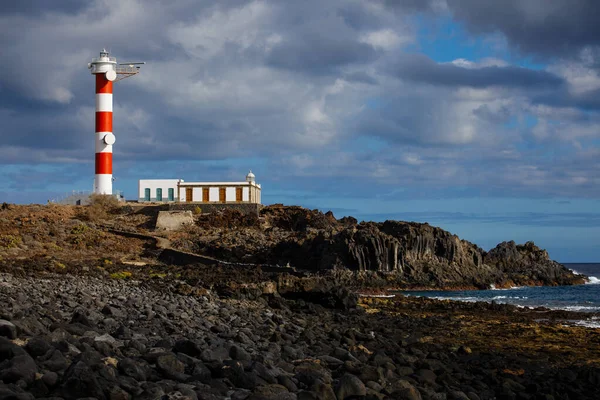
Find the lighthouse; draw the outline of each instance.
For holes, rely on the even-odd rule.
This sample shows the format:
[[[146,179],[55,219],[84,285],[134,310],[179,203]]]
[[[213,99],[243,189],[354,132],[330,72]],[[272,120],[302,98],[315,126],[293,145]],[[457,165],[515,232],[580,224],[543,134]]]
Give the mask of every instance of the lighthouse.
[[[142,62],[117,64],[116,57],[110,57],[108,50],[102,49],[99,57],[95,58],[88,64],[91,74],[95,76],[95,169],[94,194],[112,195],[113,168],[112,163],[113,146],[116,140],[113,130],[113,83],[127,77],[135,75],[139,72],[139,64],[145,64]]]

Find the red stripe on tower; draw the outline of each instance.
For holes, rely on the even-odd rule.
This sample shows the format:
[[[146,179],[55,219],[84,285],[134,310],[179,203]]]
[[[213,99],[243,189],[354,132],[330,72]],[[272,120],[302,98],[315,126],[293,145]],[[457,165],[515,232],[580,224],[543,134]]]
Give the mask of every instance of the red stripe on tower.
[[[113,120],[112,116],[112,112],[97,111],[96,114],[95,132],[112,132],[113,128],[112,121]]]
[[[104,152],[100,153],[96,153],[95,158],[96,174],[112,174],[112,153]]]
[[[96,74],[96,93],[108,93],[112,94],[113,92],[113,82],[106,79],[105,74]]]

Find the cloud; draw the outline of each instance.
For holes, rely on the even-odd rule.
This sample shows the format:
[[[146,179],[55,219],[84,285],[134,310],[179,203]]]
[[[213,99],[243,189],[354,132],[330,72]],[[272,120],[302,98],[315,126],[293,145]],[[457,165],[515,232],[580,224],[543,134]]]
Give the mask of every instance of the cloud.
[[[86,8],[90,4],[79,0],[55,0],[51,1],[41,0],[21,0],[16,2],[6,2],[0,10],[0,15],[4,14],[11,15],[19,14],[30,15],[34,14],[38,15],[50,13],[64,13],[75,14]]]
[[[588,47],[597,47],[600,43],[600,27],[597,22],[597,17],[600,10],[600,3],[595,0],[507,0],[503,1],[489,0],[447,0],[448,9],[457,20],[463,22],[473,33],[487,33],[500,32],[505,35],[511,45],[526,54],[533,54],[543,57],[567,57],[575,55],[582,50]]]
[[[402,56],[399,61],[390,66],[396,76],[402,79],[426,83],[434,85],[453,86],[461,86],[477,88],[485,88],[493,86],[527,88],[548,86],[553,87],[559,86],[564,82],[561,78],[549,72],[527,69],[523,67],[487,65],[480,66],[474,63],[460,59],[450,63],[437,63],[423,55]]]
[[[476,32],[489,32],[456,11],[459,3],[439,1],[329,1],[282,2],[266,0],[232,0],[216,2],[137,0],[99,0],[87,2],[22,2],[0,14],[0,41],[7,64],[0,78],[1,164],[68,165],[76,171],[68,180],[86,179],[92,173],[93,147],[94,83],[85,64],[106,45],[119,60],[148,61],[138,76],[116,83],[114,100],[115,160],[119,175],[132,180],[140,174],[216,174],[225,177],[257,164],[264,179],[280,190],[316,192],[321,196],[384,196],[403,186],[407,196],[468,194],[542,196],[568,193],[584,196],[600,195],[593,187],[599,175],[596,150],[600,85],[593,52],[553,62],[546,68],[523,68],[495,54],[478,59],[458,50],[452,62],[440,62],[416,51],[420,48],[419,25],[414,21],[424,15],[445,18],[453,12]]]
[[[351,40],[339,40],[315,35],[311,35],[300,40],[291,42],[284,40],[273,48],[267,60],[268,65],[280,68],[318,74],[334,73],[339,68],[349,65],[365,63],[372,61],[376,56],[376,51],[372,45]]]

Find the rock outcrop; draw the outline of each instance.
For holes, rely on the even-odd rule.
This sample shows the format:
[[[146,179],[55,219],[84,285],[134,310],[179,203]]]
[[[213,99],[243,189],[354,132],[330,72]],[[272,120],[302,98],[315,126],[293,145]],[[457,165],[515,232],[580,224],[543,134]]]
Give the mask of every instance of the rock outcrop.
[[[229,221],[226,229],[207,225],[201,221],[198,236],[178,241],[181,246],[196,248],[198,252],[227,260],[284,265],[288,264],[300,270],[319,271],[342,268],[360,272],[375,272],[386,277],[386,282],[403,286],[438,288],[486,288],[493,284],[497,286],[528,285],[558,285],[583,283],[583,278],[550,259],[547,252],[529,242],[521,246],[511,242],[502,243],[489,252],[440,228],[424,223],[394,221],[357,223],[354,218],[348,217],[336,220],[331,212],[325,214],[315,210],[277,205],[264,208],[259,219],[252,226],[242,221],[235,230],[237,215],[227,215],[219,218]]]

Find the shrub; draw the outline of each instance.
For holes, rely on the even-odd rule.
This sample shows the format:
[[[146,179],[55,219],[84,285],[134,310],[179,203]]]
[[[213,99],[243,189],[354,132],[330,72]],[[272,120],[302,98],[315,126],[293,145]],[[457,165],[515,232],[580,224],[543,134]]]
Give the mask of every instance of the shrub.
[[[83,234],[88,230],[88,226],[84,224],[78,224],[78,225],[72,228],[70,233],[73,235],[79,235]]]
[[[98,221],[107,219],[111,215],[117,214],[120,209],[120,203],[116,197],[109,195],[91,194],[89,205],[86,207],[85,212],[82,216],[84,220],[93,221]]]
[[[0,248],[6,248],[6,249],[18,247],[18,245],[22,242],[22,238],[19,236],[8,234],[6,235],[0,235]]]
[[[197,215],[201,214],[202,212],[202,211],[201,207],[197,206],[196,206],[193,211],[194,214]]]

